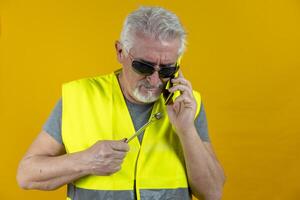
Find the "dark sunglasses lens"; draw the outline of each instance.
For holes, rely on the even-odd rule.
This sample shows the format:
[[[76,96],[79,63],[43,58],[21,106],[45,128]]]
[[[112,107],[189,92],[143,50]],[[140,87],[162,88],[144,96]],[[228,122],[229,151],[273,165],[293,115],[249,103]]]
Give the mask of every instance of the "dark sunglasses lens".
[[[160,76],[160,77],[164,78],[168,78],[175,74],[177,72],[178,68],[179,67],[162,67],[159,72]]]
[[[134,60],[132,63],[132,66],[137,73],[144,75],[150,75],[154,72],[154,68],[151,66],[146,64],[139,61]]]

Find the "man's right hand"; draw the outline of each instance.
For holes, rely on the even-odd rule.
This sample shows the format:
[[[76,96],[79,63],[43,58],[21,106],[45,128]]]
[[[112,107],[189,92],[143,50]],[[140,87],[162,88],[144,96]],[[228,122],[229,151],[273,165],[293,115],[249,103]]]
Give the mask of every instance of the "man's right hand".
[[[25,189],[53,190],[61,186],[72,182],[82,177],[89,175],[101,175],[103,176],[112,174],[121,169],[121,165],[127,152],[129,151],[129,146],[124,140],[112,141],[105,140],[96,142],[96,143],[86,150],[79,152],[66,154],[64,145],[59,143],[51,136],[47,132],[42,131],[32,144],[23,158],[20,162],[18,170],[17,179],[20,186]]]
[[[97,175],[110,175],[120,170],[121,168],[121,164],[122,164],[127,152],[129,151],[129,145],[122,140],[104,140],[96,142],[93,146],[81,153],[85,154],[83,159],[88,163],[85,163],[89,166],[90,172],[90,174]]]

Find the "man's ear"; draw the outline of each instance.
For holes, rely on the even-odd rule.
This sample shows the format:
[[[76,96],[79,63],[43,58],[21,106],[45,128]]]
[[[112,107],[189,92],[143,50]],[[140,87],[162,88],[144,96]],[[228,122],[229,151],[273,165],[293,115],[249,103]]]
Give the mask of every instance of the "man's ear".
[[[123,52],[121,51],[123,51],[122,46],[122,44],[118,41],[115,42],[115,47],[117,58],[117,59],[121,64],[123,62],[124,56]]]

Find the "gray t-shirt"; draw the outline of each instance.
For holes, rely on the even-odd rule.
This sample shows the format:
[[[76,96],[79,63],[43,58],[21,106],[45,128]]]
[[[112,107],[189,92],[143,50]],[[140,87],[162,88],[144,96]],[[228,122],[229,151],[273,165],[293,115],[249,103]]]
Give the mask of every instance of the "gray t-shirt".
[[[45,131],[51,136],[58,142],[62,144],[61,126],[62,112],[62,101],[60,98],[59,100],[45,124],[44,123],[43,130]],[[132,103],[125,99],[126,101],[127,106],[135,128],[135,130],[137,130],[145,124],[149,119],[154,103],[146,104],[136,104]],[[211,140],[209,140],[207,124],[206,116],[204,108],[203,103],[201,103],[201,107],[199,115],[196,117],[195,121],[195,125],[198,133],[200,137],[203,141],[209,142]],[[141,142],[142,141],[143,133],[139,136],[139,141]]]

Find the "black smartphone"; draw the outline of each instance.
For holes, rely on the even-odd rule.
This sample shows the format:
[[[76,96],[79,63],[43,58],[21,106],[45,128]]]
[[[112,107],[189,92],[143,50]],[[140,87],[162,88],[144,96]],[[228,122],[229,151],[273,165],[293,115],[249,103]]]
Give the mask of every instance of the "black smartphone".
[[[172,104],[175,100],[180,94],[180,92],[179,91],[175,91],[174,93],[169,92],[168,89],[172,87],[173,87],[173,82],[172,84],[171,80],[177,77],[179,73],[177,71],[168,81],[165,86],[164,90],[163,91],[163,96],[165,101],[165,105],[167,105]]]

